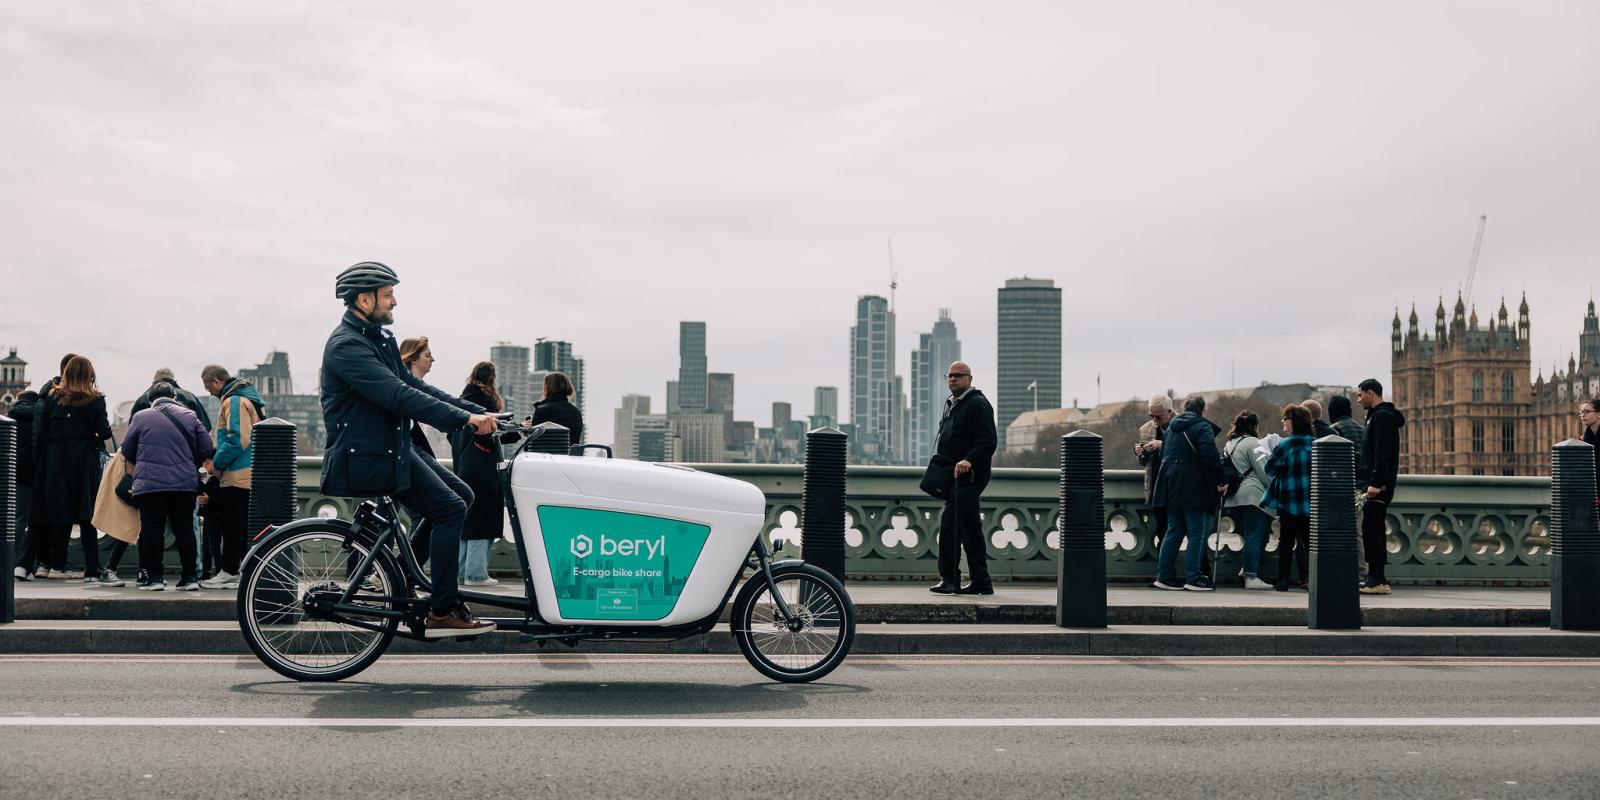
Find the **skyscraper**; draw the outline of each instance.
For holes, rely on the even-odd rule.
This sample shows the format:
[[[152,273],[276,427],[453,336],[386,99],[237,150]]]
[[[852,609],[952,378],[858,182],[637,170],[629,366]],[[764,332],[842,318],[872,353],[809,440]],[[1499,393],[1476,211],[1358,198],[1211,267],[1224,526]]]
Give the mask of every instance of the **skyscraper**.
[[[519,417],[533,413],[533,405],[542,397],[542,387],[535,387],[529,374],[530,358],[530,348],[499,341],[491,347],[489,360],[495,365],[497,389],[505,405],[505,411],[514,413]]]
[[[735,386],[734,373],[707,373],[707,411],[722,413],[725,421],[724,430],[724,441],[729,442],[733,441]]]
[[[954,322],[950,318],[949,309],[942,309],[931,333],[919,334],[919,347],[912,352],[911,374],[912,394],[910,401],[911,425],[909,448],[910,460],[919,464],[926,463],[935,449],[939,423],[942,416],[944,400],[948,395],[944,376],[950,364],[961,359],[961,345]]]
[[[678,406],[668,409],[669,413],[676,410],[701,411],[707,408],[707,355],[706,326],[705,322],[681,321],[680,326],[679,348],[680,352],[680,366],[678,384]]]
[[[646,395],[626,394],[622,397],[621,405],[614,413],[614,431],[613,444],[614,454],[616,458],[639,459],[635,422],[638,418],[650,415],[651,398]]]
[[[838,410],[838,387],[826,386],[819,386],[814,389],[813,427],[834,426],[839,423]]]
[[[1006,428],[1020,413],[1034,408],[1053,409],[1061,406],[1062,366],[1062,344],[1061,289],[1054,286],[1053,280],[1024,278],[1008,279],[998,293],[998,314],[996,402],[999,448],[1004,450]]]
[[[899,462],[896,432],[896,406],[901,400],[896,386],[895,363],[895,316],[884,297],[874,295],[858,297],[856,323],[851,330],[851,420],[855,433],[851,441],[853,450],[860,463],[893,464]]]
[[[585,360],[573,355],[571,342],[541,339],[536,341],[533,350],[533,369],[544,373],[559,371],[567,375],[573,384],[574,392],[571,402],[582,411],[585,407]],[[542,381],[544,375],[540,375],[534,389],[534,401],[542,399],[543,393]]]

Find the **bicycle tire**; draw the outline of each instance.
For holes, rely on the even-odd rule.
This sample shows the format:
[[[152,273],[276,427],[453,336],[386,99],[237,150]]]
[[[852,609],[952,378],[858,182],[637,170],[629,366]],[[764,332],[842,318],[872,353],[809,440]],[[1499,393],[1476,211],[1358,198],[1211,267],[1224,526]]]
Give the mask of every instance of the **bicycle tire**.
[[[773,581],[791,608],[799,613],[804,627],[798,631],[788,630],[771,600],[770,586],[759,572],[741,587],[734,601],[731,617],[732,632],[742,654],[761,673],[774,680],[787,683],[805,683],[824,677],[836,668],[848,654],[853,642],[856,620],[853,605],[841,582],[819,567],[804,563],[776,565],[772,569]],[[791,651],[785,660],[773,650],[785,649],[786,644]]]

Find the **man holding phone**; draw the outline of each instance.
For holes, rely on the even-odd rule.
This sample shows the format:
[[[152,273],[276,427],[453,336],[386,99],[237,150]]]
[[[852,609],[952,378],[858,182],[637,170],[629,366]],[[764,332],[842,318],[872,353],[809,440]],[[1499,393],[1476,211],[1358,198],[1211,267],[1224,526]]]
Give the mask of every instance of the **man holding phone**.
[[[947,386],[951,394],[946,400],[938,431],[937,454],[954,462],[955,485],[948,495],[941,517],[938,566],[942,582],[930,588],[933,593],[992,595],[994,591],[987,567],[987,555],[979,508],[982,493],[990,478],[992,456],[998,443],[993,408],[981,392],[973,387],[972,371],[968,365],[959,361],[951,364],[947,372]],[[964,549],[972,581],[964,587],[960,583],[960,556]]]

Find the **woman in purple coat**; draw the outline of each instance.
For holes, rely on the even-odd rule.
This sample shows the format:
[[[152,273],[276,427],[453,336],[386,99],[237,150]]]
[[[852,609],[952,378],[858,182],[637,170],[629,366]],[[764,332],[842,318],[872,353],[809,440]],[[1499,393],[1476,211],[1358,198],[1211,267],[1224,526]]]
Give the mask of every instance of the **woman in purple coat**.
[[[135,414],[125,435],[121,453],[133,472],[132,492],[140,511],[139,554],[142,580],[139,590],[164,591],[163,565],[165,528],[171,525],[180,556],[181,574],[177,591],[198,591],[199,577],[193,573],[197,552],[192,520],[200,487],[199,468],[215,454],[213,442],[196,415],[176,400],[172,386],[160,382],[150,389],[151,407]]]

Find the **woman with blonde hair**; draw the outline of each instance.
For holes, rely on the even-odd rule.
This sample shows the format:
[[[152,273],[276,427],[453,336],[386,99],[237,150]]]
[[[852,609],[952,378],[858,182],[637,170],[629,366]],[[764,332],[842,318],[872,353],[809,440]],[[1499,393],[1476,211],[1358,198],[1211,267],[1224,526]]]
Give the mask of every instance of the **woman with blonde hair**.
[[[59,381],[49,384],[36,413],[33,434],[36,474],[32,500],[34,519],[41,524],[45,535],[42,560],[52,578],[81,578],[87,583],[99,583],[102,579],[97,532],[90,522],[100,478],[100,458],[104,442],[112,437],[104,395],[97,388],[94,368],[87,358],[75,355],[65,361]],[[71,528],[77,524],[84,555],[84,572],[66,570]]]

